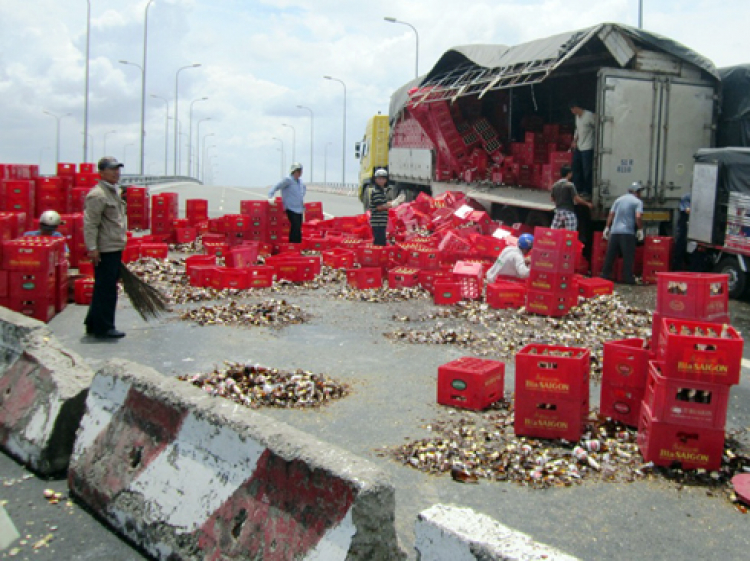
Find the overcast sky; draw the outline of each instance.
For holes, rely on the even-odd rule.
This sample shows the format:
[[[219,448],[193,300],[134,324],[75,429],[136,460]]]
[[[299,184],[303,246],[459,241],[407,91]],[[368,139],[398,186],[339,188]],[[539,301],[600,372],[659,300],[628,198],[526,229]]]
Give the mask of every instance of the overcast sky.
[[[638,0],[547,0],[489,1],[427,0],[360,2],[337,0],[154,0],[148,11],[145,172],[162,174],[164,170],[166,103],[150,94],[169,99],[169,116],[174,117],[175,76],[178,68],[199,62],[202,66],[181,71],[179,81],[179,121],[186,136],[189,131],[189,109],[192,102],[193,146],[200,120],[200,158],[205,144],[208,164],[218,185],[265,186],[279,179],[281,155],[276,137],[284,141],[286,166],[292,162],[293,132],[284,123],[296,129],[295,158],[305,165],[305,180],[323,181],[342,181],[343,86],[322,77],[327,74],[347,83],[346,181],[356,182],[358,161],[353,158],[353,143],[362,136],[367,117],[380,111],[386,115],[391,92],[414,77],[415,34],[408,26],[383,21],[385,15],[409,22],[419,30],[419,71],[425,74],[448,47],[469,43],[514,44],[608,21],[637,25]],[[60,120],[60,161],[82,162],[86,47],[87,2],[83,0],[0,0],[0,162],[42,164],[42,173],[53,173],[56,119],[43,113],[72,114]],[[141,85],[139,68],[118,63],[120,59],[142,65],[145,0],[91,0],[89,127],[95,160],[106,152],[126,162],[126,172],[138,173]],[[719,67],[750,62],[747,24],[750,18],[749,0],[644,0],[644,28],[669,36],[708,57]],[[310,114],[296,105],[308,106],[314,113],[314,155],[310,163]],[[168,172],[172,174],[174,121],[169,120]],[[181,135],[182,173],[186,172],[188,137]]]

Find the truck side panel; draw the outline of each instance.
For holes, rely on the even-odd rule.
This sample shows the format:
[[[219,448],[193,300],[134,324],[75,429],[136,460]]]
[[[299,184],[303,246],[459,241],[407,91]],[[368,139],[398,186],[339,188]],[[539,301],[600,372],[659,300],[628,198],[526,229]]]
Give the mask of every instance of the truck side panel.
[[[392,180],[405,183],[425,185],[430,185],[434,176],[433,169],[434,151],[427,149],[392,148],[390,152],[389,173]]]

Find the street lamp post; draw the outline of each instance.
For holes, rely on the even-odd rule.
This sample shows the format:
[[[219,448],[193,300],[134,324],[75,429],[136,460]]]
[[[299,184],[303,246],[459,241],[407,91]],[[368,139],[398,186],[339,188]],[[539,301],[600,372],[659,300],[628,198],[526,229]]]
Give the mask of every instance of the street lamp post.
[[[643,27],[643,0],[639,0],[639,7],[638,22],[638,26],[641,30]]]
[[[345,184],[346,152],[346,84],[342,80],[328,76],[324,76],[324,78],[329,80],[336,81],[342,84],[344,89],[343,108],[343,124],[342,157],[342,184]]]
[[[328,147],[333,143],[329,142],[325,145],[324,154],[324,185],[327,185],[327,157]]]
[[[144,21],[143,55],[141,94],[141,100],[140,149],[140,173],[143,174],[145,153],[144,149],[145,137],[145,102],[147,59],[148,11],[153,0],[149,0],[145,8]]]
[[[58,164],[60,160],[59,161],[60,138],[60,120],[65,117],[71,115],[71,113],[67,113],[63,115],[59,116],[45,110],[44,113],[56,119],[56,164]]]
[[[275,140],[279,142],[281,146],[281,150],[280,171],[280,177],[284,177],[284,143],[282,139],[273,136],[273,140]]]
[[[84,139],[83,144],[83,161],[86,162],[88,149],[88,139],[89,135],[88,131],[89,109],[89,98],[90,54],[90,31],[91,9],[91,4],[90,0],[87,0],[87,21],[86,44],[85,81],[84,112],[84,126],[83,135]]]
[[[294,127],[290,125],[286,124],[282,124],[282,126],[286,127],[291,129],[293,134],[292,153],[292,162],[296,162],[296,131]]]
[[[409,27],[414,31],[416,38],[416,45],[415,68],[415,78],[419,76],[418,66],[419,52],[419,36],[416,28],[411,24],[407,22],[399,20],[395,18],[391,17],[385,17],[384,20],[393,23],[397,23],[405,25]]]
[[[94,159],[95,148],[93,135],[89,133],[81,133],[86,135],[87,137],[87,142],[90,141],[90,144],[86,144],[91,147],[90,152],[84,159],[85,160],[90,156],[92,162]]]
[[[201,176],[201,160],[203,160],[205,166],[205,144],[206,138],[211,136],[215,136],[215,133],[210,133],[203,136],[202,144],[199,136],[198,148],[201,149],[196,155],[196,159],[197,163],[196,168],[196,179],[199,179]]]
[[[174,114],[175,118],[174,139],[174,175],[178,176],[178,151],[179,147],[178,128],[179,119],[178,106],[178,93],[179,75],[182,70],[192,68],[200,67],[201,63],[197,63],[179,68],[176,73],[175,84],[175,110]]]
[[[198,121],[197,125],[196,144],[195,150],[196,162],[198,166],[199,164],[198,159],[200,155],[200,127],[201,123],[205,121],[212,120],[211,117],[207,117]],[[193,149],[192,144],[190,147],[190,151],[194,150]],[[198,178],[197,168],[195,177]]]
[[[207,97],[204,97],[193,100],[190,105],[189,116],[189,126],[188,141],[190,148],[188,152],[188,158],[187,175],[192,177],[192,119],[193,105],[198,102],[207,100]]]
[[[308,107],[300,105],[297,105],[297,108],[306,110],[310,112],[310,163],[309,161],[310,169],[309,180],[311,184],[313,181],[313,155],[314,123],[314,115],[312,110]]]
[[[169,101],[164,97],[152,94],[151,93],[151,97],[165,101],[165,132],[164,161],[164,175],[167,176],[168,156],[168,147],[169,125]]]
[[[110,133],[111,134],[118,132],[116,130],[113,130],[105,132],[104,136],[103,147],[104,156],[107,156],[107,137]]]

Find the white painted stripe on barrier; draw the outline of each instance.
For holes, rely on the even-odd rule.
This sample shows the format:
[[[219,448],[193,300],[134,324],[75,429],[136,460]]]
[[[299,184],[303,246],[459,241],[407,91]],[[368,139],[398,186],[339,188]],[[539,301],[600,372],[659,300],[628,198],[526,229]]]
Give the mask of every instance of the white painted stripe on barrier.
[[[96,376],[93,381],[88,394],[87,401],[90,405],[82,423],[76,438],[74,452],[75,456],[82,454],[91,447],[103,429],[109,424],[112,417],[125,403],[132,384],[109,376]]]
[[[233,428],[211,424],[190,412],[185,419],[175,441],[169,444],[143,471],[128,489],[148,497],[153,508],[144,514],[145,523],[163,521],[184,533],[190,533],[201,527],[206,521],[254,472],[259,458],[265,450],[254,441],[242,439]],[[186,497],[191,499],[186,504]]]
[[[52,434],[53,426],[56,421],[64,401],[56,399],[57,395],[44,396],[46,402],[44,407],[39,407],[34,414],[23,431],[23,435],[14,432],[10,434],[5,445],[6,449],[13,455],[20,458],[29,458],[39,453],[37,447],[33,444],[44,440],[44,434]]]
[[[339,525],[333,528],[326,533],[316,547],[305,557],[305,561],[345,561],[346,557],[351,545],[352,539],[356,531],[352,518],[352,509],[350,508],[346,516]]]

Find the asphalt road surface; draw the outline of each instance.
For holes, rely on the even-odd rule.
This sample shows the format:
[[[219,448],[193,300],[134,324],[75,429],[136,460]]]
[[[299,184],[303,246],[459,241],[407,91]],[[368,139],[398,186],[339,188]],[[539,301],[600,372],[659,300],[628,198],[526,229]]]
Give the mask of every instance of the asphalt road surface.
[[[415,558],[413,529],[417,513],[437,502],[472,508],[582,559],[745,559],[750,546],[749,518],[737,512],[724,498],[709,496],[701,487],[678,487],[666,481],[643,481],[627,484],[587,483],[577,487],[530,490],[511,483],[483,482],[476,485],[459,484],[446,477],[429,476],[404,466],[378,453],[380,449],[427,435],[422,426],[448,411],[435,403],[436,367],[466,354],[448,345],[408,345],[390,342],[381,335],[394,328],[393,315],[418,315],[434,309],[429,301],[377,304],[322,297],[316,292],[303,291],[284,297],[312,315],[311,322],[278,330],[262,328],[200,327],[171,318],[145,324],[123,298],[118,309],[118,327],[129,335],[117,342],[92,341],[82,335],[86,307],[71,305],[49,324],[57,337],[95,367],[110,358],[124,358],[146,364],[167,375],[206,372],[227,361],[249,361],[288,370],[299,368],[325,373],[352,386],[352,396],[316,411],[265,410],[261,412],[368,459],[389,473],[397,492],[397,531],[410,558]],[[0,497],[21,534],[29,536],[15,559],[142,559],[142,555],[120,540],[75,503],[48,504],[42,494],[46,487],[65,492],[65,481],[44,482],[34,477],[24,479],[25,470],[0,454]],[[188,198],[208,198],[212,216],[238,212],[240,199],[266,199],[267,188],[246,189],[181,185],[152,191],[178,191],[182,202]],[[743,367],[744,381],[731,391],[728,427],[750,427],[750,377]],[[361,209],[356,199],[311,192],[306,200],[322,201],[325,212],[332,215],[357,214]],[[637,305],[654,308],[655,288],[635,287],[624,294]],[[732,303],[733,325],[748,333],[750,307],[746,303]],[[513,362],[506,368],[506,388],[513,387]],[[32,544],[50,534],[49,544],[33,551]],[[597,405],[598,386],[592,386],[592,405]]]

